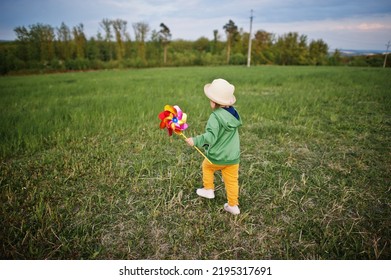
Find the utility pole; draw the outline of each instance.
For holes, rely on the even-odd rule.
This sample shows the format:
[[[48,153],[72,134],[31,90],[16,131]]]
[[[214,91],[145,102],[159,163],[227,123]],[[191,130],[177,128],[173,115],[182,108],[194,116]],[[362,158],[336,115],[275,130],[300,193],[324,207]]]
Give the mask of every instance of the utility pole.
[[[388,54],[388,50],[391,45],[389,40],[387,45],[386,43],[386,46],[387,48],[384,61],[383,68],[387,67],[386,66],[387,58]]]
[[[251,61],[251,48],[252,38],[251,40],[252,34],[252,28],[253,14],[253,10],[251,10],[250,23],[249,41],[248,48],[248,52],[247,67],[250,67]]]

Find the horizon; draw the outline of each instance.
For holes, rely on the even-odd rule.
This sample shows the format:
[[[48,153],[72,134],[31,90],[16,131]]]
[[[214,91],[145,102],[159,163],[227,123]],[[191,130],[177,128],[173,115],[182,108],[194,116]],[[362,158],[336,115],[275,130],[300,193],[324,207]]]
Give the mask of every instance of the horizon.
[[[338,49],[338,50],[342,52],[350,52],[348,51],[359,53],[357,54],[365,53],[369,53],[371,52],[375,54],[384,54],[387,52],[386,48],[385,50],[375,49]],[[182,41],[180,40],[187,41],[192,41],[194,42],[196,40],[187,40],[179,38],[178,39],[174,39],[170,41]],[[4,40],[0,39],[0,42],[14,42],[17,40]],[[329,47],[329,53],[334,51],[337,50],[337,49],[330,49]],[[391,52],[390,48],[388,51],[388,53],[390,53]],[[115,40],[111,41],[114,42],[114,41]],[[224,42],[224,40],[221,41]],[[326,43],[327,45],[327,42]]]
[[[213,39],[213,30],[217,29],[223,42],[225,38],[223,27],[231,18],[239,28],[248,33],[250,25],[250,11],[253,10],[253,16],[252,37],[256,31],[261,30],[272,33],[278,37],[291,32],[296,32],[300,35],[306,35],[309,41],[322,39],[332,49],[373,50],[386,51],[386,43],[391,40],[391,5],[385,0],[373,1],[369,3],[363,0],[349,0],[342,2],[335,0],[329,0],[321,2],[310,0],[299,1],[295,0],[246,0],[225,2],[221,0],[208,1],[204,0],[189,0],[185,1],[177,0],[148,0],[144,1],[130,0],[102,0],[98,1],[88,0],[84,1],[66,0],[37,0],[33,2],[26,0],[8,0],[0,2],[0,40],[11,41],[16,40],[15,28],[19,26],[28,26],[40,23],[49,25],[56,29],[63,21],[67,26],[72,27],[82,23],[87,38],[95,37],[102,30],[98,24],[105,18],[112,19],[122,19],[127,21],[127,32],[134,38],[132,24],[136,22],[145,22],[149,25],[151,30],[158,30],[161,22],[165,23],[171,30],[172,40],[185,40],[194,41],[202,37]]]

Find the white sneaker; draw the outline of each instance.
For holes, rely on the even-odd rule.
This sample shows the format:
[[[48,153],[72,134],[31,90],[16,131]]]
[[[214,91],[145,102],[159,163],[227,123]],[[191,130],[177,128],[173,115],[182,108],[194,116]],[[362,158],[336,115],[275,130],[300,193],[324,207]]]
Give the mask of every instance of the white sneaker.
[[[211,199],[215,198],[214,191],[213,189],[198,188],[196,192],[197,194],[198,195],[205,198]]]
[[[235,206],[229,206],[228,203],[225,203],[224,206],[224,210],[231,213],[231,214],[236,215],[240,214],[240,210],[238,206],[237,205]]]

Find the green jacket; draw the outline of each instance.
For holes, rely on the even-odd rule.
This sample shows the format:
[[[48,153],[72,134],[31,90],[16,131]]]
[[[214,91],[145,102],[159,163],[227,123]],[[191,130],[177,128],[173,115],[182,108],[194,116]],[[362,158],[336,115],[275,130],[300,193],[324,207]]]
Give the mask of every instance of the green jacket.
[[[206,131],[204,134],[193,137],[194,145],[200,148],[204,147],[206,151],[206,155],[212,163],[220,165],[238,164],[240,160],[240,144],[238,128],[242,123],[240,116],[238,121],[231,113],[222,108],[218,108],[210,115],[206,127]]]

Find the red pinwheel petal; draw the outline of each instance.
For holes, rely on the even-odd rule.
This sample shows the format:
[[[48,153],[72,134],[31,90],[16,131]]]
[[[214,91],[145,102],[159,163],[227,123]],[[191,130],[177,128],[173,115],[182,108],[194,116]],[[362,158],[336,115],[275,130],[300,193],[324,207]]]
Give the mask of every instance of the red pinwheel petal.
[[[159,113],[158,118],[161,120],[163,120],[166,116],[165,112],[167,111],[162,111],[164,112]]]
[[[163,129],[165,127],[167,127],[169,121],[170,123],[171,119],[172,121],[173,115],[171,112],[167,111],[164,111],[159,114],[159,119],[161,119],[160,128]]]
[[[167,122],[163,120],[163,121],[160,122],[160,129],[162,129],[166,127],[167,126]]]
[[[172,113],[168,111],[164,111],[162,112],[158,115],[159,119],[163,120],[164,119]]]

